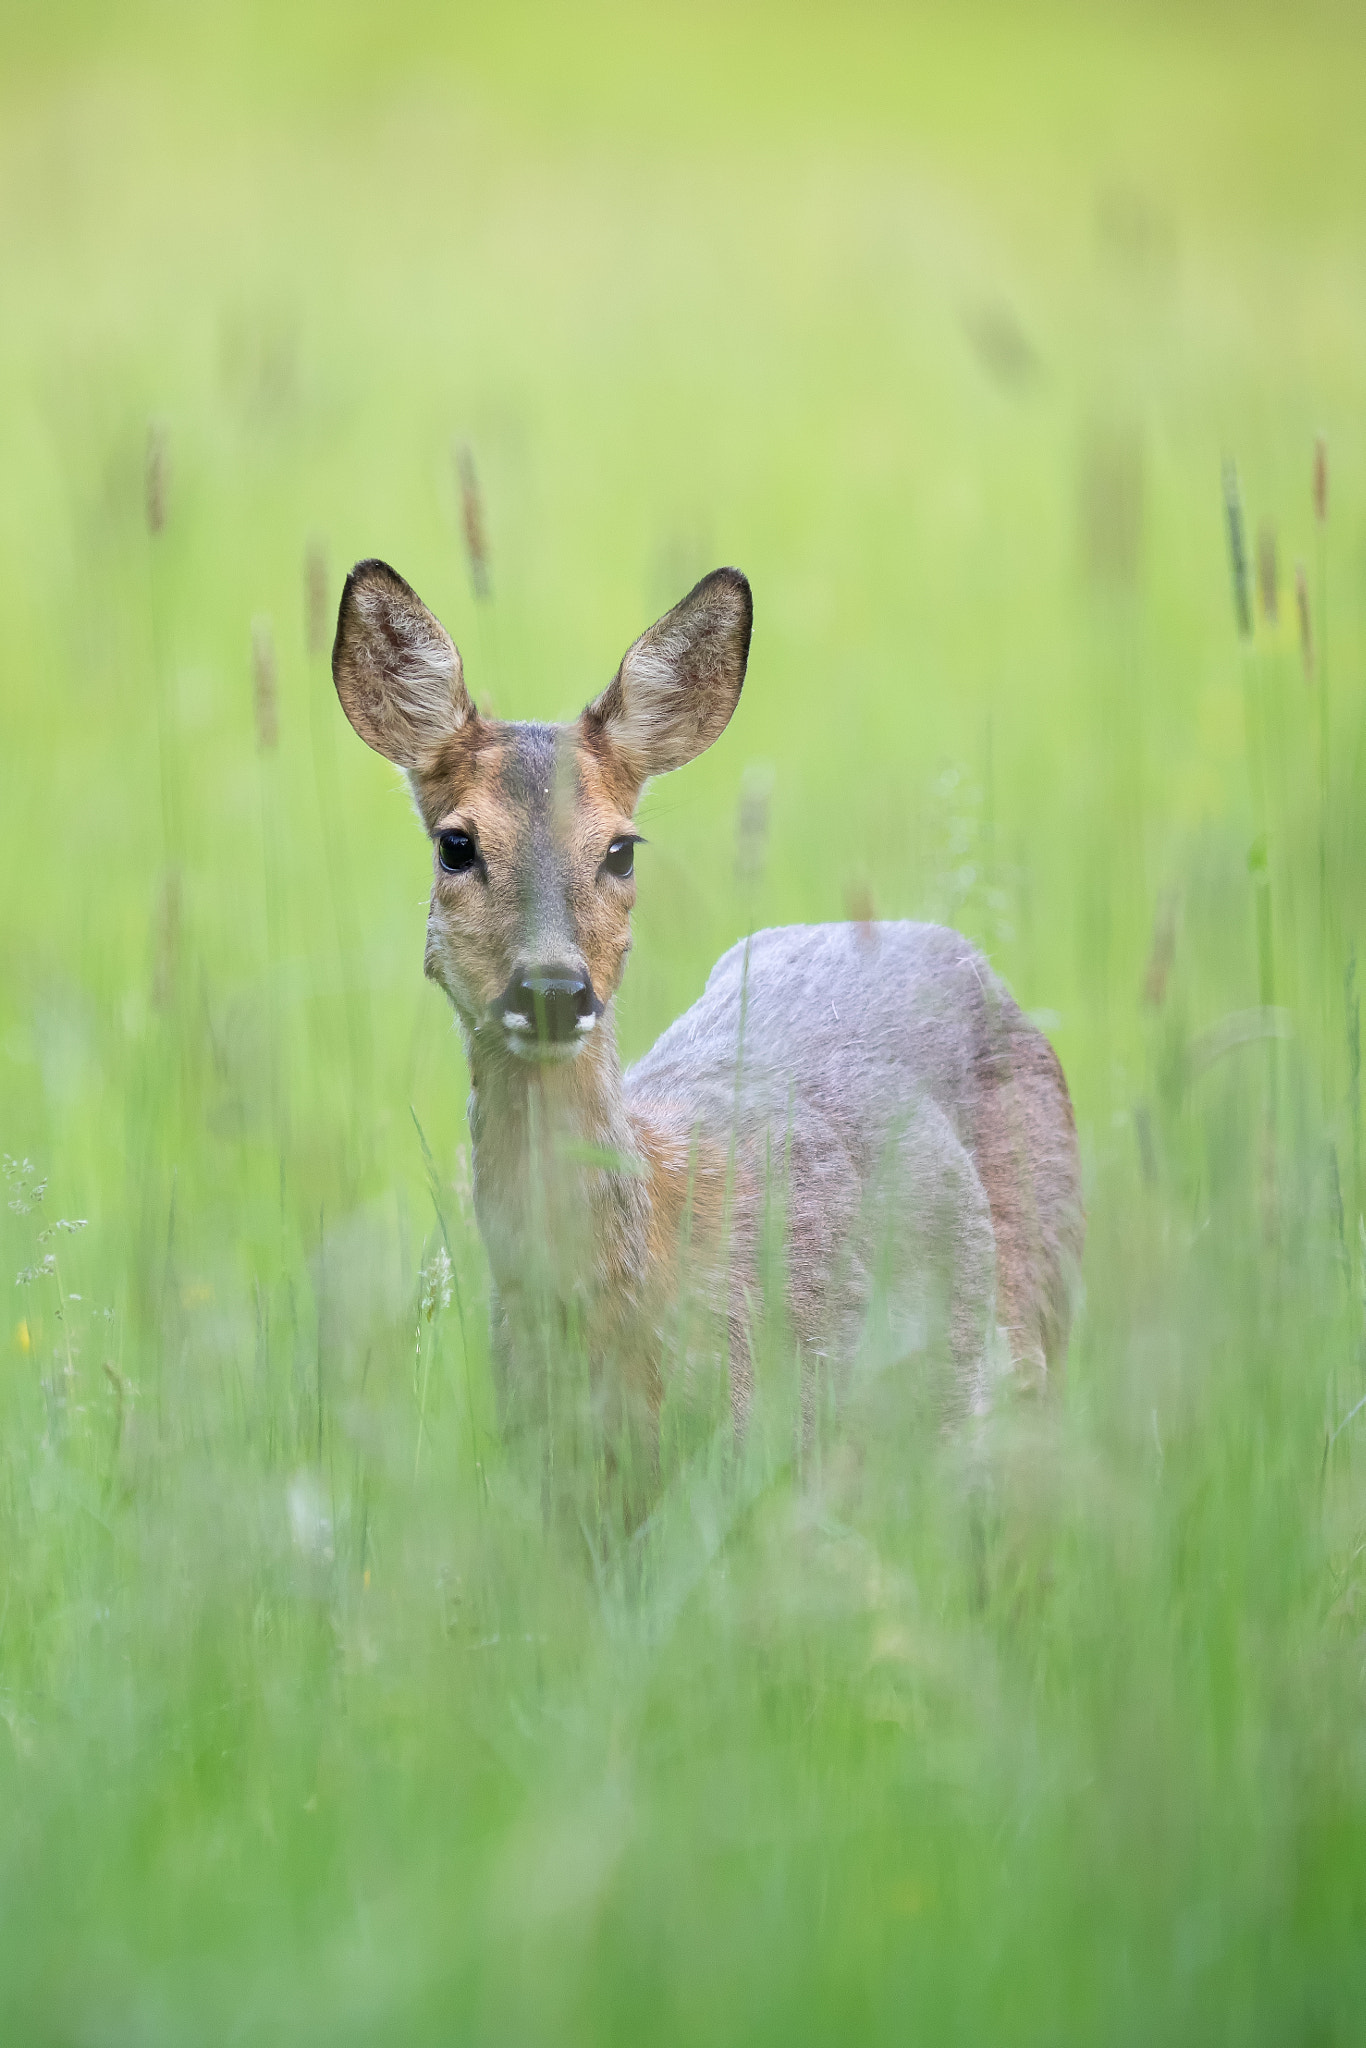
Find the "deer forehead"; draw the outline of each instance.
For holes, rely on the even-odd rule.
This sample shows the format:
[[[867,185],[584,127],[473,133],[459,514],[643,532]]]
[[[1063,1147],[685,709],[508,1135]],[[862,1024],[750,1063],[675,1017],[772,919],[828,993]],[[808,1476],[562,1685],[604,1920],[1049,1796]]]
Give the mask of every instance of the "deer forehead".
[[[587,743],[579,727],[506,722],[481,721],[481,731],[464,744],[453,746],[420,777],[418,793],[423,814],[434,833],[457,823],[474,827],[486,856],[496,850],[524,862],[530,856],[539,866],[552,849],[562,857],[583,849],[599,860],[607,839],[629,826],[635,793],[629,778],[607,749]]]

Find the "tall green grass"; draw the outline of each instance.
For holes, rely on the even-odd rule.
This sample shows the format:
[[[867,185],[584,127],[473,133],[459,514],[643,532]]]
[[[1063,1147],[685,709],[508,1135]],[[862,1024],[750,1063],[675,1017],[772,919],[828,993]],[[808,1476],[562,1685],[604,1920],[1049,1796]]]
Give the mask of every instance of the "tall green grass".
[[[1363,30],[1351,11],[1012,9],[172,10],[12,10],[0,132],[0,574],[4,595],[0,1141],[8,1161],[0,1396],[0,2035],[19,2043],[801,2040],[1354,2042],[1366,2007],[1366,1383],[1360,1041],[1366,488],[1360,420]],[[880,914],[942,916],[979,940],[1059,1046],[1076,1098],[1091,1219],[1084,1295],[1063,1388],[945,1442],[889,1387],[802,1448],[777,1345],[746,1444],[672,1417],[655,1512],[634,1532],[597,1513],[587,1464],[578,1519],[545,1515],[538,1471],[499,1440],[455,1036],[420,968],[428,853],[391,773],[353,740],[332,699],[320,619],[357,555],[392,559],[456,633],[474,693],[508,715],[572,714],[639,629],[717,561],[743,565],[756,588],[754,657],[738,717],[713,753],[648,796],[635,953],[620,1008],[626,1051],[641,1051],[752,923]],[[1263,521],[1278,534],[1278,617],[1231,598],[1220,466],[1235,462],[1250,560]],[[489,538],[486,601],[467,575],[454,444],[472,450]],[[1291,578],[1303,559],[1315,655],[1306,675]],[[1328,517],[1315,519],[1312,449],[1326,436]],[[149,429],[165,517],[148,522]]]

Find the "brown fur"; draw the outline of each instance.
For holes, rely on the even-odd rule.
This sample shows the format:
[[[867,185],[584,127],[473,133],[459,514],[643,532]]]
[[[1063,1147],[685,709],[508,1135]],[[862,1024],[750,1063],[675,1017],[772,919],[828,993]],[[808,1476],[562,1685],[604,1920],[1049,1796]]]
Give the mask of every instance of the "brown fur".
[[[997,1031],[979,1059],[980,1093],[975,1132],[975,1158],[990,1207],[996,1245],[998,1322],[1024,1383],[1039,1383],[1065,1359],[1074,1290],[1081,1263],[1085,1226],[1079,1197],[1074,1114],[1060,1065],[1049,1041],[1028,1025],[1007,997]]]

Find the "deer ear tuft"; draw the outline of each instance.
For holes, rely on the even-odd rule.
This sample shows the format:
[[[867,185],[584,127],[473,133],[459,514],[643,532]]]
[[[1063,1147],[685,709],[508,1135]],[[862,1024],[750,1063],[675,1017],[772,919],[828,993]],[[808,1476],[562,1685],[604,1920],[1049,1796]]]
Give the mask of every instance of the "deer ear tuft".
[[[369,745],[408,771],[417,770],[476,714],[465,689],[460,654],[445,629],[401,576],[384,562],[372,559],[358,563],[347,578],[341,601],[332,659],[333,678],[341,704],[354,729]]]
[[[621,757],[639,786],[650,776],[684,765],[711,745],[722,733],[738,702],[745,675],[752,628],[752,597],[747,579],[735,568],[718,568],[629,648],[612,683],[581,715],[588,738],[605,737]]]

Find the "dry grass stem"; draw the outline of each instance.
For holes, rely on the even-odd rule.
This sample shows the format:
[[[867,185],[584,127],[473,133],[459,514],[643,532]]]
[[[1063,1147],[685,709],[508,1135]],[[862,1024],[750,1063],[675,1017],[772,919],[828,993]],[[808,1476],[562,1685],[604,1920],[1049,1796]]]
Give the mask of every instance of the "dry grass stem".
[[[1307,683],[1313,681],[1315,664],[1312,616],[1306,569],[1304,561],[1297,561],[1295,569],[1295,585],[1301,657],[1304,676]]]

